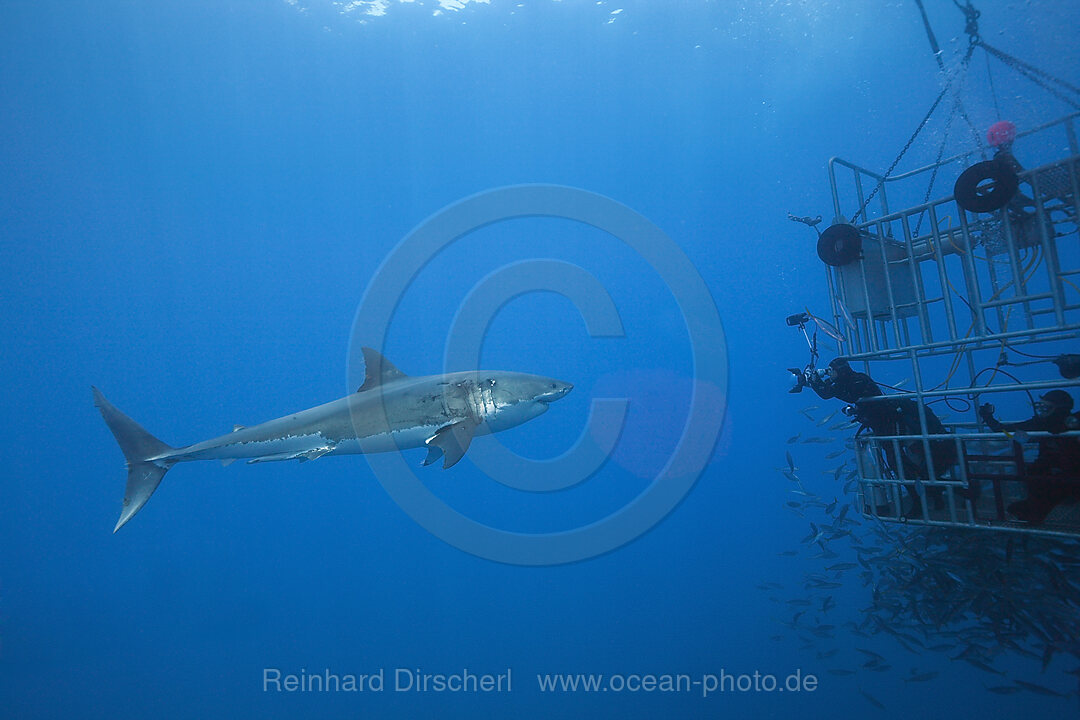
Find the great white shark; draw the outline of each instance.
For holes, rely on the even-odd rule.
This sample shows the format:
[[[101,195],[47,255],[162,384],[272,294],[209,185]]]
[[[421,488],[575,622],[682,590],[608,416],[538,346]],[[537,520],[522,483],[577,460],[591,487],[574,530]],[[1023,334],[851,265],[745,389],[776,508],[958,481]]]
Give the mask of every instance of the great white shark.
[[[526,373],[498,371],[471,371],[416,377],[404,374],[375,350],[364,347],[365,379],[358,391],[344,398],[249,427],[236,426],[233,432],[189,446],[174,448],[160,441],[112,405],[96,387],[92,387],[94,401],[126,458],[128,474],[122,510],[114,531],[121,529],[146,503],[169,469],[181,461],[218,460],[226,465],[240,458],[250,463],[291,460],[305,461],[331,455],[383,452],[427,446],[426,466],[442,457],[444,470],[461,460],[474,436],[492,433],[515,427],[546,412],[550,403],[566,395],[574,387],[570,383]]]

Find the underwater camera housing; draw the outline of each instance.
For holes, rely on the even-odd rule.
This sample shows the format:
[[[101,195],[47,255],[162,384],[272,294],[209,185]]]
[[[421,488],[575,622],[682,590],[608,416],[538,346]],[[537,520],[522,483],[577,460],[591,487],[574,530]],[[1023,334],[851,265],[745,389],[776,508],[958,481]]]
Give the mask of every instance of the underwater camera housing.
[[[805,312],[789,315],[786,319],[786,324],[791,327],[798,327],[803,326],[810,321],[809,314]]]
[[[788,373],[790,374],[791,386],[788,391],[790,393],[800,393],[804,387],[811,386],[816,383],[820,385],[827,379],[828,372],[825,368],[817,369],[809,366],[803,369],[793,368],[788,368]]]

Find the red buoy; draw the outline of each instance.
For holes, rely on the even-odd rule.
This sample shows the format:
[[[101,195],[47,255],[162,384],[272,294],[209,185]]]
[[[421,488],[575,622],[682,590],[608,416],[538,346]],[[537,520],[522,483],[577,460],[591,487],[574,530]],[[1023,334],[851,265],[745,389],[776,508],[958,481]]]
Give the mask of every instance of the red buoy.
[[[1015,140],[1016,134],[1016,127],[1012,122],[1003,120],[995,123],[988,128],[986,138],[989,145],[996,148],[1001,146],[1010,144]]]

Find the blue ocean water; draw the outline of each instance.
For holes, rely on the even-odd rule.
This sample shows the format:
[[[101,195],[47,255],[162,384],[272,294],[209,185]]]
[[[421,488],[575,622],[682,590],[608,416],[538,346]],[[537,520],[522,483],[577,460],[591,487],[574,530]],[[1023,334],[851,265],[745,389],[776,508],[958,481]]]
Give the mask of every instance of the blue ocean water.
[[[797,589],[807,568],[780,553],[799,545],[807,523],[785,511],[784,448],[803,422],[784,382],[784,368],[805,362],[803,340],[782,322],[785,315],[825,303],[824,279],[810,232],[786,217],[832,213],[824,164],[833,154],[884,170],[939,92],[939,80],[914,3],[815,2],[413,2],[194,2],[173,4],[73,1],[7,2],[0,11],[0,223],[3,246],[3,501],[0,505],[0,714],[4,717],[830,717],[841,715],[1008,717],[1075,710],[1076,699],[986,692],[996,678],[939,653],[913,657],[880,636],[859,643],[895,660],[893,671],[830,675],[829,648],[853,655],[850,638],[807,644],[783,625],[791,613],[756,587],[764,581]],[[528,458],[552,458],[571,449],[585,430],[593,398],[628,398],[627,420],[612,458],[582,483],[562,492],[522,493],[495,482],[468,458],[450,471],[420,467],[421,449],[404,455],[431,493],[468,518],[519,533],[565,532],[606,518],[647,490],[677,445],[694,393],[724,407],[723,426],[697,483],[669,515],[627,545],[577,562],[536,567],[496,562],[464,552],[421,526],[381,486],[389,481],[357,456],[252,466],[191,463],[172,470],[146,508],[114,536],[124,485],[123,457],[90,399],[91,384],[166,443],[184,445],[334,399],[355,390],[358,345],[373,344],[409,375],[442,373],[449,331],[473,290],[500,267],[539,258],[568,262],[592,274],[617,306],[622,334],[593,337],[576,305],[550,290],[511,297],[486,327],[480,365],[567,379],[576,389],[543,416],[491,439]],[[385,340],[353,337],[354,319],[370,283],[404,236],[443,209],[478,193],[526,183],[580,188],[629,207],[665,233],[697,271],[722,319],[726,351],[710,359],[729,373],[727,387],[696,388],[689,327],[699,321],[650,262],[611,234],[564,217],[527,217],[486,225],[427,259],[400,301]],[[1079,6],[1064,0],[981,3],[984,34],[997,45],[1058,76],[1077,80]],[[699,683],[687,691],[544,692],[537,676],[560,674],[685,676]],[[1023,79],[997,69],[993,91],[1002,111],[1024,128],[1061,115],[1065,108]],[[266,680],[281,675],[383,675],[384,689],[355,692],[287,691]],[[753,674],[818,678],[798,692],[704,692],[702,677]],[[396,689],[397,677],[507,675],[508,692]],[[926,2],[949,62],[967,42],[954,4]],[[983,68],[976,67],[966,105],[980,127],[998,117]],[[837,590],[836,625],[858,620],[869,591],[855,581]],[[912,168],[933,159],[943,129],[932,124],[904,161]],[[807,476],[832,465],[811,447],[798,452]],[[907,683],[916,667],[937,679]]]

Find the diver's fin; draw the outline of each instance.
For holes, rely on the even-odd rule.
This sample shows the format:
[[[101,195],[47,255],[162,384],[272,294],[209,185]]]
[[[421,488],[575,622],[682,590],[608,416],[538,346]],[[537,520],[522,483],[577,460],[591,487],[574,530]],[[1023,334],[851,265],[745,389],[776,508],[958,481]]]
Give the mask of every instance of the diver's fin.
[[[365,365],[365,380],[357,392],[362,392],[392,381],[409,377],[397,368],[377,351],[371,348],[363,347],[362,351]]]
[[[145,504],[156,489],[165,474],[176,461],[167,459],[154,459],[171,453],[174,449],[154,437],[133,420],[114,407],[96,387],[92,387],[95,405],[113,434],[127,461],[128,475],[122,510],[114,532],[128,522]]]
[[[470,421],[460,421],[441,428],[431,437],[424,441],[428,448],[428,454],[423,463],[426,466],[432,464],[441,454],[444,459],[443,468],[448,469],[457,463],[464,455],[468,449],[475,430],[476,424]]]

